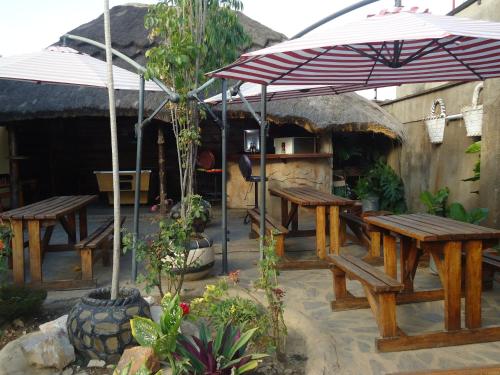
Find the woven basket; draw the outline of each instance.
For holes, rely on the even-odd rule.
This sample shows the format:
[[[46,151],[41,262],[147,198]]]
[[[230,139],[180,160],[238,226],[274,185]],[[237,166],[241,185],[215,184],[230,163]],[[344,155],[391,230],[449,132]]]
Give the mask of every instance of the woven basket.
[[[478,83],[474,90],[472,102],[472,106],[467,106],[462,109],[463,118],[465,123],[467,135],[468,137],[481,136],[482,134],[483,105],[479,103],[479,95],[483,88],[483,82]]]
[[[426,118],[424,122],[425,122],[431,143],[438,144],[443,142],[445,125],[446,125],[446,110],[444,100],[438,97],[433,103],[431,107],[431,112],[430,116]],[[439,115],[436,115],[436,108],[439,104],[440,110]]]

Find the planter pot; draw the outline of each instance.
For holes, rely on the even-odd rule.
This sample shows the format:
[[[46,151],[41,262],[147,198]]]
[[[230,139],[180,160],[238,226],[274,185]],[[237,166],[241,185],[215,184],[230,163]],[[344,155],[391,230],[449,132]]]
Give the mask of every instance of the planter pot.
[[[188,256],[187,267],[184,273],[185,280],[198,280],[209,274],[215,263],[215,259],[213,246],[213,241],[205,236],[199,239],[192,239],[190,242],[190,251]],[[181,274],[180,270],[173,270],[177,274]]]
[[[483,81],[476,86],[474,90],[472,102],[472,106],[467,106],[462,109],[462,112],[465,125],[466,126],[467,136],[471,137],[480,136],[482,135],[483,104],[479,104],[479,97],[480,93],[483,88]]]
[[[31,289],[23,287],[9,286],[4,286],[0,288],[0,323],[25,316],[33,316],[38,311],[39,311],[47,295],[46,290],[35,289]]]
[[[443,99],[439,98],[432,103],[431,109],[431,113],[429,117],[424,121],[428,132],[429,138],[431,143],[436,144],[442,143],[443,141],[446,122],[446,114],[445,105]],[[436,113],[436,108],[439,104],[440,109],[440,113],[438,116]]]
[[[363,212],[372,211],[378,211],[379,209],[379,197],[377,196],[369,196],[361,200],[362,204],[362,210]]]
[[[70,311],[67,322],[68,336],[76,351],[87,359],[100,359],[110,363],[117,363],[123,351],[127,348],[136,345],[131,333],[130,319],[136,316],[151,317],[149,305],[141,296],[137,289],[121,289],[119,298],[115,300],[110,300],[110,288],[102,288],[94,290],[83,297]]]

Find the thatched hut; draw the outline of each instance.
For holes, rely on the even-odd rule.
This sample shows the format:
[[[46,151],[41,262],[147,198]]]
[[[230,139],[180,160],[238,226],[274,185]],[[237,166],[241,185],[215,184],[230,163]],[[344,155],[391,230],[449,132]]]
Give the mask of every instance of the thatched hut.
[[[18,141],[17,154],[24,157],[19,161],[21,180],[36,182],[32,200],[58,194],[77,194],[97,192],[97,185],[92,171],[110,169],[110,158],[107,96],[105,89],[0,80],[0,128],[5,125]],[[399,123],[376,105],[354,94],[338,96],[309,98],[271,102],[269,108],[271,127],[270,136],[303,136],[314,132],[320,140],[321,148],[325,154],[331,154],[336,137],[331,134],[340,132],[361,138],[362,142],[371,142],[376,139],[383,149],[405,137]],[[145,64],[144,52],[155,43],[149,40],[143,22],[147,5],[125,5],[113,7],[110,12],[112,29],[113,47],[131,57],[140,64]],[[117,91],[117,111],[119,128],[120,162],[121,169],[134,169],[135,153],[134,125],[136,121],[138,98],[136,92]],[[157,176],[157,155],[156,134],[159,126],[169,122],[168,114],[162,114],[145,130],[144,169],[151,169],[153,173],[151,197],[156,196]],[[266,27],[240,13],[239,18],[246,32],[251,36],[252,44],[247,50],[261,48],[285,40],[285,36]],[[242,150],[243,129],[256,128],[256,124],[242,106],[231,106],[230,155],[238,155]],[[178,177],[175,144],[170,128],[165,126],[168,183],[167,192],[171,197],[176,197],[178,185],[176,181]],[[101,16],[94,20],[78,27],[68,33],[104,42]],[[216,126],[206,121],[203,125],[203,147],[212,150],[218,160],[220,153],[220,135]],[[105,59],[104,51],[89,45],[71,40],[65,40],[68,46],[100,59]],[[146,93],[145,114],[152,112],[164,97],[162,93]],[[325,180],[331,180],[332,155],[315,164]],[[6,135],[0,131],[0,148],[6,146]],[[131,68],[117,58],[113,63],[126,69]],[[4,166],[0,165],[0,174],[7,173]],[[326,181],[325,189],[329,188],[330,182]],[[239,176],[233,175],[233,182]]]

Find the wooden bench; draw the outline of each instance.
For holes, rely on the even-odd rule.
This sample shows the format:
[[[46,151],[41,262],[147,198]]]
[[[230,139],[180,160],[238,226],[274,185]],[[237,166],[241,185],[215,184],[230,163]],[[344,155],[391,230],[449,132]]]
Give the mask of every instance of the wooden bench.
[[[495,255],[488,253],[483,253],[482,261],[483,265],[483,290],[490,290],[493,288],[493,284],[494,276],[495,272],[500,270],[500,255]]]
[[[285,243],[284,245],[285,236],[288,232],[288,230],[276,220],[266,214],[265,218],[266,220],[266,235],[272,234],[276,242],[276,253],[278,257],[284,257],[285,253]],[[247,211],[251,221],[251,233],[252,233],[258,236],[260,231],[260,213],[258,208],[254,208]]]
[[[75,244],[75,249],[80,252],[81,264],[82,280],[93,280],[93,266],[97,260],[102,259],[103,266],[109,266],[110,262],[109,251],[112,247],[114,224],[114,218],[110,217],[92,233],[86,238]],[[120,226],[122,226],[125,220],[125,216],[121,218]]]
[[[393,337],[398,336],[398,329],[396,321],[396,296],[403,288],[403,284],[388,276],[383,272],[355,257],[350,255],[338,255],[329,257],[333,279],[335,299],[332,303],[332,309],[336,311],[358,308],[365,305],[367,300],[377,322],[379,329],[382,338]],[[356,297],[346,290],[346,276],[350,279],[359,281],[362,285],[365,292],[366,297]]]

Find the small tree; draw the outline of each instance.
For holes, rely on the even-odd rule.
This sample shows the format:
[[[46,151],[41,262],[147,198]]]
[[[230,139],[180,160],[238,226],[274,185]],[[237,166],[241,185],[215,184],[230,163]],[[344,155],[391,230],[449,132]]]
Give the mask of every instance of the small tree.
[[[117,134],[116,113],[114,90],[112,57],[111,38],[110,25],[109,0],[104,0],[104,24],[107,68],[109,108],[112,156],[113,184],[113,193],[114,199],[113,203],[114,211],[114,230],[113,253],[112,288],[111,289],[111,299],[115,299],[118,297],[119,283],[120,253],[120,226],[121,220],[120,215],[120,198],[119,175],[118,148]]]
[[[241,50],[245,49],[250,40],[239,23],[236,10],[242,10],[242,2],[238,0],[166,0],[150,7],[145,18],[145,25],[150,33],[150,38],[155,40],[159,44],[146,52],[147,62],[147,78],[154,76],[162,80],[180,95],[180,102],[167,104],[176,141],[181,194],[180,217],[174,225],[184,228],[178,233],[191,233],[192,213],[197,210],[196,203],[200,199],[193,199],[194,177],[197,150],[201,140],[199,124],[201,116],[197,103],[188,100],[187,95],[189,91],[200,86],[205,78],[204,73],[235,60]],[[186,268],[189,251],[189,241],[185,241],[180,257],[182,266],[181,270]],[[182,275],[179,283],[175,289],[179,291],[183,281]],[[159,199],[165,198],[163,193]]]

